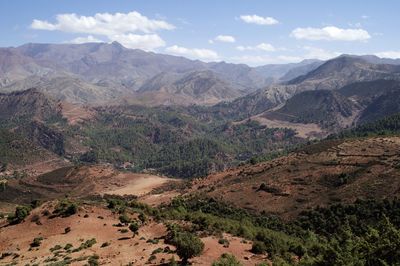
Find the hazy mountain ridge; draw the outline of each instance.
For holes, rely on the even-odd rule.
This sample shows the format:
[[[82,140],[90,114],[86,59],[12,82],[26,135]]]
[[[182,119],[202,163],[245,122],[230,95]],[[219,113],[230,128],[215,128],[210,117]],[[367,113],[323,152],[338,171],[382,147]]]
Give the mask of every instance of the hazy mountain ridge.
[[[207,63],[175,56],[145,52],[141,50],[128,49],[115,42],[110,44],[100,43],[72,44],[28,44],[15,48],[3,48],[0,52],[0,68],[3,75],[0,84],[9,91],[14,90],[29,89],[25,84],[38,83],[37,78],[41,78],[40,82],[48,87],[57,87],[57,83],[53,84],[55,78],[64,79],[66,83],[76,83],[83,84],[77,86],[71,85],[63,87],[71,87],[65,92],[60,92],[58,88],[52,88],[50,92],[58,98],[64,98],[73,102],[99,102],[127,95],[131,95],[135,92],[146,87],[146,82],[158,75],[165,72],[171,75],[179,75],[199,71],[212,71],[224,82],[234,90],[240,91],[245,90],[249,92],[268,84],[265,78],[252,68],[245,65],[228,64],[223,62],[217,63]],[[233,93],[228,93],[225,99],[226,92],[222,90],[217,100],[230,100]],[[160,84],[160,88],[168,84]],[[240,92],[234,96],[241,96]]]
[[[295,73],[303,74],[309,64],[316,64],[313,60],[296,64],[278,65],[267,65],[263,67],[253,68],[243,64],[234,64],[222,62],[205,63],[197,60],[190,60],[182,57],[146,52],[136,49],[129,49],[116,42],[110,44],[102,43],[68,44],[38,44],[32,43],[13,48],[0,48],[0,71],[1,75],[0,84],[2,91],[24,90],[36,86],[52,94],[57,98],[79,103],[102,103],[110,100],[117,101],[125,96],[138,98],[144,104],[148,104],[146,95],[137,95],[144,92],[151,80],[163,73],[172,76],[181,76],[193,72],[211,71],[219,79],[225,83],[219,92],[213,91],[211,95],[207,95],[207,88],[202,88],[205,92],[204,99],[216,98],[211,102],[231,100],[246,93],[250,93],[273,83],[279,82],[279,77],[284,75],[293,68],[300,67],[304,69]],[[194,99],[192,95],[177,96],[183,104],[203,103]],[[169,83],[152,83],[152,90],[164,90]],[[178,101],[164,101],[160,99],[149,104],[179,104]],[[229,85],[230,93],[226,92]]]

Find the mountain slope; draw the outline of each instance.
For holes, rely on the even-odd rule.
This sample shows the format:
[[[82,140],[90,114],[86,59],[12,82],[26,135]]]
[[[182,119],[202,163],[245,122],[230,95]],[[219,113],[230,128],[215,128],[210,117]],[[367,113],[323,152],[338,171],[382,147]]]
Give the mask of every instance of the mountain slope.
[[[341,56],[328,61],[316,69],[307,74],[294,79],[288,82],[288,84],[303,86],[312,86],[316,89],[330,89],[328,90],[338,89],[350,83],[381,79],[400,79],[400,66],[379,64],[372,64],[360,58],[356,58],[348,56]]]
[[[62,111],[58,102],[48,97],[42,93],[37,89],[30,89],[28,90],[15,92],[8,94],[0,94],[0,119],[5,120],[35,119],[40,120],[47,120],[53,117],[60,116]]]
[[[360,117],[360,123],[367,122],[371,122],[400,112],[400,90],[395,90],[383,95],[379,97],[366,108],[362,113]]]
[[[270,161],[254,165],[248,165],[220,173],[211,175],[201,180],[194,180],[192,189],[187,189],[189,193],[196,191],[202,193],[219,201],[225,202],[251,211],[273,213],[285,218],[294,218],[302,211],[317,206],[325,206],[336,202],[347,203],[352,202],[358,198],[364,198],[387,199],[396,197],[400,190],[400,174],[399,170],[400,158],[397,151],[400,147],[400,137],[384,137],[378,138],[326,141],[306,147],[295,153]]]
[[[282,108],[269,112],[265,114],[266,117],[272,119],[287,121],[298,123],[315,123],[327,128],[342,128],[351,125],[352,120],[351,117],[355,115],[359,109],[354,103],[338,93],[334,91],[318,90],[313,91],[307,91],[297,94],[288,100]],[[349,123],[345,123],[346,119],[350,119]]]
[[[346,97],[351,99],[362,105],[366,105],[370,104],[373,100],[382,95],[391,91],[396,90],[400,90],[400,81],[394,80],[386,80],[378,79],[378,80],[362,82],[356,82],[345,86],[339,89],[338,92]]]
[[[223,80],[220,79],[218,75],[211,71],[207,70],[205,71],[196,71],[185,74],[172,74],[164,72],[152,78],[142,86],[138,90],[136,98],[139,98],[138,103],[149,105],[186,105],[195,104],[206,105],[215,104],[221,101],[225,101],[234,99],[244,94],[242,91],[235,89],[229,84]]]
[[[191,60],[181,57],[159,54],[126,48],[116,42],[110,44],[102,43],[68,44],[39,44],[31,43],[15,48],[1,48],[0,53],[0,70],[3,76],[0,82],[3,91],[23,90],[29,88],[29,84],[42,88],[53,95],[58,99],[65,99],[71,102],[84,103],[95,103],[121,99],[127,96],[148,99],[144,91],[152,79],[163,73],[173,76],[183,76],[191,73],[208,71],[213,73],[210,77],[211,81],[216,77],[226,84],[219,88],[215,87],[211,101],[221,100],[230,100],[243,94],[231,91],[229,94],[224,88],[229,87],[234,90],[251,92],[268,84],[267,78],[262,75],[253,68],[243,65],[228,64],[223,62],[219,63],[206,63],[196,60]],[[180,100],[170,104],[182,103],[186,105],[196,102],[193,98],[176,95]],[[210,97],[205,94],[203,101],[208,101]],[[201,88],[202,90],[207,92],[209,88]],[[165,87],[169,84],[161,84]]]

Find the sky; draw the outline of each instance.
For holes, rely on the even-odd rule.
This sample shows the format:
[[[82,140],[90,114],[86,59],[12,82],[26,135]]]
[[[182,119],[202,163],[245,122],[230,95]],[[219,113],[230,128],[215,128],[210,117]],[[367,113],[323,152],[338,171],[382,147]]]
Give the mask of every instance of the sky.
[[[252,66],[296,62],[306,59],[320,59],[325,60],[343,54],[372,54],[387,58],[400,58],[400,17],[398,13],[400,9],[400,0],[274,0],[147,0],[143,1],[131,0],[37,0],[33,1],[21,0],[1,0],[0,5],[0,47],[18,46],[27,43],[63,43],[108,42],[116,41],[129,48],[136,48],[154,52],[181,56],[204,61],[224,61],[234,63],[244,63]]]

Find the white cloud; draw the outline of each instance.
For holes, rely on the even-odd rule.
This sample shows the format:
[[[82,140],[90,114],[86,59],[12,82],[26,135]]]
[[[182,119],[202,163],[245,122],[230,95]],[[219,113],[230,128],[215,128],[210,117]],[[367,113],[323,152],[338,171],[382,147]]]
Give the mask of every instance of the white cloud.
[[[31,28],[43,30],[58,30],[66,32],[95,34],[102,35],[111,35],[132,32],[137,32],[150,33],[159,30],[171,30],[175,28],[174,26],[162,20],[153,20],[146,17],[135,11],[127,13],[117,13],[113,14],[107,13],[98,13],[93,16],[79,16],[73,13],[71,14],[60,14],[56,16],[56,23],[50,23],[46,21],[34,20],[31,25]]]
[[[140,49],[148,51],[152,51],[156,48],[165,46],[165,43],[163,39],[156,34],[149,34],[141,35],[129,33],[130,34],[123,34],[111,36],[111,39],[120,43],[124,46],[128,48],[136,49]]]
[[[310,28],[312,27],[304,28],[297,28],[291,32],[291,36],[297,39],[314,40],[342,41],[365,41],[371,38],[370,34],[366,30],[360,29],[343,29],[332,26],[321,28]]]
[[[46,21],[44,21],[38,20],[34,19],[30,26],[33,29],[48,30],[50,31],[57,30],[57,26]]]
[[[321,48],[308,46],[303,47],[303,48],[306,52],[306,54],[302,56],[304,60],[305,59],[316,59],[325,60],[333,58],[338,56],[342,53],[337,52],[333,52],[325,50]]]
[[[381,52],[375,53],[376,56],[383,58],[389,58],[396,59],[400,58],[400,51],[385,51]]]
[[[303,58],[301,57],[293,56],[281,55],[277,56],[257,55],[241,55],[243,56],[239,56],[231,57],[230,60],[231,61],[235,63],[240,63],[247,64],[253,66],[258,66],[268,64],[280,64],[296,62],[303,60]]]
[[[191,58],[205,60],[218,60],[219,58],[218,54],[215,51],[207,49],[191,48],[187,48],[175,45],[168,47],[164,50],[168,53],[172,53],[170,54],[185,56]]]
[[[268,43],[261,43],[255,46],[237,46],[236,49],[240,51],[255,51],[259,50],[260,51],[264,51],[271,52],[276,51],[276,48],[272,45]]]
[[[256,15],[242,15],[241,14],[240,19],[246,23],[250,23],[260,25],[274,25],[279,23],[279,21],[272,17],[263,17]]]
[[[367,15],[362,15],[361,18],[364,19],[369,19],[369,16]]]
[[[76,14],[60,14],[56,16],[56,23],[51,23],[47,21],[34,19],[30,26],[33,29],[41,30],[58,31],[73,33],[81,33],[108,37],[107,38],[111,41],[119,41],[124,45],[131,48],[138,48],[147,50],[151,50],[165,45],[165,42],[154,32],[161,30],[171,30],[175,28],[175,26],[163,20],[158,20],[150,19],[140,14],[139,12],[134,11],[127,13],[117,13],[113,14],[107,13],[98,13],[93,16],[79,16]],[[135,33],[138,32],[145,33],[141,35]]]
[[[78,44],[85,43],[93,43],[104,42],[101,40],[96,38],[91,35],[90,35],[86,37],[78,37],[74,39],[73,38],[70,42],[69,40],[68,43]]]
[[[219,35],[213,39],[216,40],[214,41],[225,42],[230,43],[234,43],[236,41],[234,37],[229,35]]]
[[[279,64],[299,62],[305,59],[316,59],[325,60],[333,58],[338,56],[342,53],[329,51],[317,47],[305,46],[303,47],[299,47],[299,53],[294,55],[290,54],[273,55],[247,55],[235,56],[228,59],[235,63],[242,63],[254,66],[269,64]]]

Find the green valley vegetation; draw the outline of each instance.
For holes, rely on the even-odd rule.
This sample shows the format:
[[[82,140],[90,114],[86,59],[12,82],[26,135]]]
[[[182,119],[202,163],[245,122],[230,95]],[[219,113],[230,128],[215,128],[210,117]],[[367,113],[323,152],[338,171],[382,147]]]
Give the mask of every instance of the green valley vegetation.
[[[162,107],[146,108],[134,106],[128,107],[116,107],[112,109],[100,108],[96,119],[86,123],[79,127],[73,127],[66,131],[67,136],[85,139],[84,145],[90,148],[90,151],[77,158],[78,161],[91,163],[98,162],[109,162],[118,166],[130,161],[130,171],[141,171],[147,169],[152,169],[165,175],[184,178],[204,176],[213,171],[222,170],[254,157],[275,151],[280,152],[293,145],[304,141],[296,136],[294,131],[290,129],[269,128],[251,120],[238,123],[212,116],[202,117],[202,113],[197,113],[193,110],[189,111],[180,107]]]

